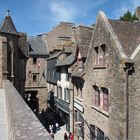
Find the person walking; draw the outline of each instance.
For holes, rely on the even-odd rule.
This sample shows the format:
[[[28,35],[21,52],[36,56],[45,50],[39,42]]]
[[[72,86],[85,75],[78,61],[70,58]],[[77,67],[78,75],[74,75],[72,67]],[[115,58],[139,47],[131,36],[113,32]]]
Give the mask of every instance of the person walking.
[[[69,140],[74,140],[74,137],[72,133],[70,132],[69,136]]]
[[[68,138],[67,133],[64,133],[64,140],[68,140]]]

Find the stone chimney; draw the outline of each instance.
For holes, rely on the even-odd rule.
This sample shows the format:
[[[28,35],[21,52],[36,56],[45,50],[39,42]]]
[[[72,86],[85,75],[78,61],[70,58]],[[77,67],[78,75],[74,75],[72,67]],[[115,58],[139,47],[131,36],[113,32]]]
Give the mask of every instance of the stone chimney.
[[[135,13],[137,17],[139,20],[140,22],[140,6],[136,8]]]

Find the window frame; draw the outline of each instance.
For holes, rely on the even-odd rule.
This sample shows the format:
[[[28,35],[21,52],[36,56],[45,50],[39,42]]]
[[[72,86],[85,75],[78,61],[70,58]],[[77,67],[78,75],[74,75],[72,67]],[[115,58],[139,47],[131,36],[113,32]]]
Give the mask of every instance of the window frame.
[[[68,102],[70,102],[70,89],[68,88],[64,88],[64,100]]]
[[[93,86],[94,90],[94,105],[98,107],[100,106],[101,99],[100,96],[100,91],[98,87],[97,86]]]
[[[60,86],[58,86],[58,93],[57,91],[58,95],[58,98],[61,99],[62,99],[62,87]]]
[[[109,110],[109,93],[107,88],[102,88],[103,96],[103,109],[108,112]]]
[[[106,67],[106,46],[107,45],[103,44],[99,46],[97,46],[94,48],[95,52],[95,67]]]
[[[32,78],[33,76],[33,81],[34,83],[37,82],[37,74],[33,74]]]

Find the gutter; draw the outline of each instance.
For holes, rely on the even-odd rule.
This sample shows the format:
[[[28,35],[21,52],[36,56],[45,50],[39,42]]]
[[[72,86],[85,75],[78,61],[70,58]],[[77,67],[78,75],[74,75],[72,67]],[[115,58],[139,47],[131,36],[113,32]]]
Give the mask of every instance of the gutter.
[[[133,75],[132,74],[134,71],[133,63],[125,63],[125,68],[124,68],[126,76],[125,77],[126,81],[125,79],[126,83],[125,81],[125,86],[126,100],[126,140],[129,140],[129,75]]]

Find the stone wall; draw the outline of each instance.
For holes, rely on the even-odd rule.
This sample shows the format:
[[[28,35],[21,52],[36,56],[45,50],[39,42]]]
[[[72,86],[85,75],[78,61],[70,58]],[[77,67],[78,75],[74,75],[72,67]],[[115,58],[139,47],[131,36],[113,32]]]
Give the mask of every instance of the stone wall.
[[[47,95],[48,93],[47,88],[47,84],[45,78],[45,71],[46,61],[45,59],[47,58],[38,58],[37,56],[37,63],[35,64],[33,64],[33,58],[30,57],[27,61],[26,72],[26,78],[25,91],[37,91],[37,95],[39,103],[39,110],[41,111],[42,109],[46,109],[47,107]],[[33,74],[36,74],[37,76],[36,82],[33,81]],[[41,66],[38,66],[38,62],[39,64]]]
[[[139,134],[140,126],[140,52],[139,52],[134,59],[134,68],[135,70],[133,74],[131,75],[129,75],[129,139],[132,140],[139,140],[140,138],[140,132]]]
[[[35,115],[28,106],[22,98],[17,91],[10,82],[10,81],[5,80],[3,86],[5,91],[6,97],[7,114],[8,118],[8,126],[9,140],[51,140],[51,139],[48,133],[42,125]]]
[[[112,38],[111,34],[108,30],[102,18],[103,17],[98,17],[97,23],[95,27],[93,40],[89,52],[86,64],[85,84],[84,86],[83,95],[84,99],[83,100],[85,113],[84,111],[84,116],[90,126],[90,124],[94,125],[100,129],[112,140],[124,140],[125,138],[125,97],[124,93],[125,81],[125,74],[123,68],[123,64],[119,63],[121,62],[121,58],[113,38]],[[110,90],[109,91],[109,105],[110,105],[108,113],[103,110],[99,107],[94,106],[94,92],[93,85],[97,85],[99,87],[105,87]],[[103,68],[99,68],[95,66],[95,50],[94,48],[103,44],[107,45],[106,46],[106,66]],[[89,139],[89,130],[87,126],[85,128],[85,139]]]
[[[0,88],[2,85],[2,79],[7,79],[7,75],[6,77],[7,73],[7,39],[4,37],[0,36]],[[5,62],[5,65],[2,64]]]

